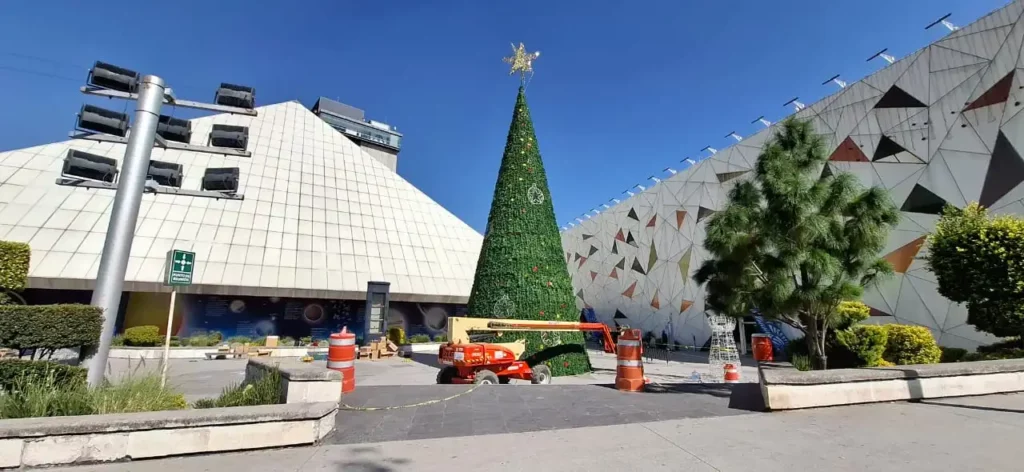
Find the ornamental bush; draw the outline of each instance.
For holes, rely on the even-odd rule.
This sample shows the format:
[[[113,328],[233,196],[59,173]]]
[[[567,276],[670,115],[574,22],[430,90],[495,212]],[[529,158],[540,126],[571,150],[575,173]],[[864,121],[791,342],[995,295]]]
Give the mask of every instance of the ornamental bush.
[[[858,301],[844,301],[840,302],[835,312],[835,318],[833,322],[834,329],[839,330],[843,330],[851,327],[869,318],[870,316],[870,308],[862,302]]]
[[[929,364],[939,363],[942,353],[928,328],[921,326],[915,326],[895,324],[883,325],[887,332],[887,342],[885,351],[883,355],[884,359],[896,365]]]
[[[38,349],[44,354],[50,354],[57,349],[68,348],[90,347],[97,346],[102,326],[102,313],[100,308],[88,305],[73,304],[27,306],[17,305],[0,305],[0,346],[19,350]]]
[[[837,343],[847,350],[856,357],[856,367],[874,367],[880,365],[887,346],[888,332],[884,326],[870,325],[858,325],[836,332]]]
[[[405,332],[403,328],[399,326],[394,326],[389,328],[388,329],[388,339],[392,342],[397,345],[401,345],[406,344],[406,336]]]
[[[18,242],[0,241],[0,292],[7,290],[18,292],[24,290],[27,285],[28,276],[31,254],[30,245]]]
[[[61,364],[53,362],[16,359],[0,360],[0,391],[6,392],[18,385],[27,382],[41,382],[52,378],[57,384],[83,386],[86,379],[86,368]]]
[[[146,325],[144,326],[137,326],[125,329],[124,334],[124,341],[126,345],[140,347],[150,347],[163,345],[164,337],[160,335],[158,326]]]
[[[1024,335],[1024,219],[1016,216],[1004,216],[990,217],[985,209],[975,202],[961,210],[951,206],[946,208],[934,231],[928,238],[927,262],[938,282],[939,293],[955,302],[967,304],[968,322],[980,330],[1001,337]]]

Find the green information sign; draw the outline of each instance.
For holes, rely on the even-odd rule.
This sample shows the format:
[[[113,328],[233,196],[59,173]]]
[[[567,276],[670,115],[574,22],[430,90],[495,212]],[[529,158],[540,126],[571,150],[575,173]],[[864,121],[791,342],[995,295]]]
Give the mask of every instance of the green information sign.
[[[192,278],[195,266],[195,253],[186,251],[174,249],[168,252],[168,258],[166,284],[173,286],[186,286],[192,284]]]

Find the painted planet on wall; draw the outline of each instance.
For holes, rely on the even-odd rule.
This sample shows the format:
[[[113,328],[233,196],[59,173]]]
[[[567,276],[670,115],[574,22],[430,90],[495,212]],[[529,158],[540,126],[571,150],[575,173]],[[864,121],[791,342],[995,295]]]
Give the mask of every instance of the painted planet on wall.
[[[229,308],[232,313],[238,314],[244,311],[246,306],[245,301],[236,299],[229,304]]]
[[[303,317],[306,322],[310,324],[318,324],[324,320],[325,316],[324,308],[318,304],[308,304],[303,311]]]
[[[444,307],[434,306],[422,311],[424,319],[424,324],[432,330],[435,331],[441,331],[446,329],[448,314]]]

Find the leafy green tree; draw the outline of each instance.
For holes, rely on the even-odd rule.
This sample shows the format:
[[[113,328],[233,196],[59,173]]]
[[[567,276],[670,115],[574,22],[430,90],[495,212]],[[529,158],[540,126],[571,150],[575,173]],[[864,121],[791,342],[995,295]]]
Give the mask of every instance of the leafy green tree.
[[[520,87],[498,176],[486,231],[477,266],[468,309],[471,317],[555,321],[578,321],[573,293],[545,173],[524,90]],[[584,346],[584,334],[577,332],[546,333],[517,332],[515,338],[526,340],[525,360],[531,365],[546,363],[554,376],[579,374],[590,370],[590,364]]]
[[[927,262],[937,279],[939,293],[955,302],[967,304],[968,322],[981,330],[1000,337],[1024,335],[1024,219],[1014,216],[990,217],[985,209],[975,202],[963,209],[947,206],[933,233],[928,238]]]
[[[864,287],[892,271],[891,266],[877,255],[883,248],[889,231],[900,220],[898,211],[883,188],[874,187],[864,190],[852,174],[821,175],[821,170],[829,158],[823,139],[815,133],[809,121],[790,119],[780,124],[775,136],[765,145],[755,167],[753,178],[739,183],[729,192],[729,201],[724,210],[708,219],[704,244],[710,255],[694,276],[695,281],[706,285],[708,309],[739,318],[755,308],[766,318],[780,321],[802,331],[815,368],[822,369],[827,367],[826,338],[829,330],[842,316],[838,308],[843,301],[859,299]]]

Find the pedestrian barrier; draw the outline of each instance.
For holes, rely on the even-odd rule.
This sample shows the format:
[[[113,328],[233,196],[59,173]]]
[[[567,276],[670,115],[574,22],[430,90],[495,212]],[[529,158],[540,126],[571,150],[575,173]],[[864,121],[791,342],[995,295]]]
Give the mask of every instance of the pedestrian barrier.
[[[724,364],[724,383],[736,383],[740,382],[740,374],[738,369],[735,364]]]
[[[344,327],[341,333],[330,334],[327,365],[328,369],[339,371],[342,375],[342,393],[349,393],[355,390],[355,371],[354,364],[356,356],[355,341],[355,334],[347,332],[347,327]]]
[[[645,380],[642,358],[641,329],[624,329],[619,335],[616,347],[617,354],[616,387],[619,391],[634,392],[640,392],[644,390]]]
[[[773,346],[772,341],[769,335],[761,333],[751,334],[754,358],[759,362],[773,362]]]

